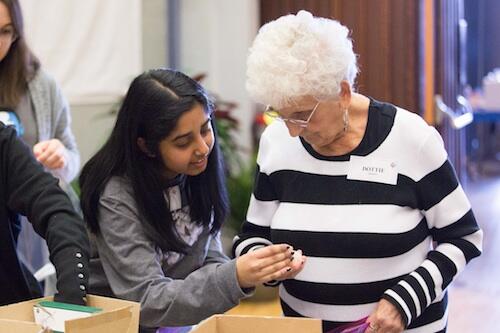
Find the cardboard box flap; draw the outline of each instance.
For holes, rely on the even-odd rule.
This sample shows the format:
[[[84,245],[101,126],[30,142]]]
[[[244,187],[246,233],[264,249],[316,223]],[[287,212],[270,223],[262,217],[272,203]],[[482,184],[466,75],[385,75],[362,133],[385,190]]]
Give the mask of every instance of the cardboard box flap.
[[[99,296],[87,295],[87,302],[89,306],[101,308],[103,311],[96,314],[90,317],[71,320],[66,321],[65,328],[66,332],[71,333],[138,333],[140,305],[139,303],[117,299]],[[40,332],[41,327],[34,323],[33,305],[38,303],[43,300],[52,300],[52,296],[44,298],[26,301],[5,306],[0,306],[0,333],[23,332],[27,332],[31,333],[30,329],[35,325],[37,329],[36,333]],[[20,329],[8,329],[5,327],[20,327]],[[17,326],[12,326],[14,321]]]
[[[1,330],[1,332],[6,332],[4,333],[11,332],[34,333],[38,333],[42,332],[42,328],[41,326],[34,323],[28,323],[16,320],[2,319],[0,324]]]
[[[93,307],[102,308],[105,312],[114,310],[119,309],[128,308],[131,313],[131,318],[130,325],[128,330],[118,331],[124,333],[137,333],[139,325],[140,303],[118,299],[93,295],[87,296],[87,301],[88,305]],[[114,331],[108,331],[105,333],[116,332]],[[101,316],[102,314],[98,315]]]
[[[231,333],[235,332],[242,333],[268,332],[299,333],[320,333],[322,330],[321,325],[321,321],[317,319],[302,318],[280,317],[245,316],[221,315],[215,315],[200,323],[193,331],[193,333]]]
[[[8,305],[0,307],[0,319],[5,319],[23,321],[34,322],[33,306],[37,303],[42,299],[37,299],[35,300],[30,300]],[[42,298],[47,301],[50,298]]]
[[[65,323],[65,332],[78,333],[98,333],[121,332],[127,332],[132,319],[132,313],[129,307],[110,311],[95,316],[71,320],[67,320]]]

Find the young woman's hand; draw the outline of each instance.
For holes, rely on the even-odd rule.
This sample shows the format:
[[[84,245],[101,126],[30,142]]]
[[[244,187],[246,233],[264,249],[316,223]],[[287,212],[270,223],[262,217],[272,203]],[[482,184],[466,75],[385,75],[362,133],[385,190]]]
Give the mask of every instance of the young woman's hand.
[[[293,259],[291,263],[290,264],[290,269],[286,271],[286,273],[278,279],[276,280],[281,280],[292,279],[303,269],[307,259],[306,256],[303,255],[301,250],[296,250],[293,255]]]
[[[247,253],[237,258],[236,263],[237,276],[239,284],[243,288],[250,288],[268,281],[283,279],[287,274],[292,272],[293,257],[292,254],[293,250],[292,247],[286,244],[279,244],[275,245],[270,245]]]
[[[33,151],[36,158],[42,165],[49,169],[57,169],[62,168],[66,165],[67,161],[66,153],[66,149],[59,139],[52,139],[50,140],[42,141],[38,143],[33,147]]]
[[[403,319],[402,321],[401,315],[394,305],[385,299],[381,299],[378,304],[376,309],[369,317],[367,320],[369,322],[370,326],[366,329],[365,333],[371,333],[375,332],[380,333],[398,333],[403,332],[404,328]]]

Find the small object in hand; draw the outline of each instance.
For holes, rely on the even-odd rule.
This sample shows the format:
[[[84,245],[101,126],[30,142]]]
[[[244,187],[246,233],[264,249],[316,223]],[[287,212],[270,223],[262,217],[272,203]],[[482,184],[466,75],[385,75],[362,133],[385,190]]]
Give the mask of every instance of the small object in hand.
[[[302,262],[302,250],[296,250],[293,254],[292,266],[293,265],[300,265]]]

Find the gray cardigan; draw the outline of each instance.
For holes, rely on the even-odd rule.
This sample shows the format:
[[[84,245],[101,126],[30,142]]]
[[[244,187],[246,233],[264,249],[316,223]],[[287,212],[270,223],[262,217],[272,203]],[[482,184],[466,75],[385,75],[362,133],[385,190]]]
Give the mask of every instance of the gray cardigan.
[[[155,244],[148,238],[143,230],[130,183],[122,177],[113,177],[107,184],[99,202],[98,215],[101,234],[91,236],[90,293],[98,294],[141,302],[140,323],[142,327],[141,332],[150,332],[146,327],[152,328],[168,326],[185,326],[195,324],[211,315],[224,312],[238,304],[241,299],[250,295],[240,288],[237,280],[235,260],[229,260],[222,251],[220,237],[212,235],[207,228],[203,229],[192,246],[189,254],[172,263],[162,260],[168,253],[161,253]],[[174,211],[172,203],[171,209],[177,225],[181,210]],[[173,193],[183,192],[183,185],[179,186]],[[179,202],[174,199],[169,202]]]
[[[67,164],[64,168],[51,171],[54,175],[68,183],[75,178],[79,170],[80,164],[80,158],[76,143],[75,138],[71,130],[71,119],[69,106],[55,80],[46,72],[40,69],[32,80],[28,84],[29,93],[34,107],[38,137],[38,142],[55,138],[60,140],[67,150],[68,158]]]

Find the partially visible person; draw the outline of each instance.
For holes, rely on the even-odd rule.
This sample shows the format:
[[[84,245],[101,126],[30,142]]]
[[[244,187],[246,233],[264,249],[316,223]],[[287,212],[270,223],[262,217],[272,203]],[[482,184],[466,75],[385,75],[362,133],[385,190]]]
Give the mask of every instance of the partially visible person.
[[[213,118],[213,106],[202,86],[182,73],[167,68],[147,71],[133,80],[119,111],[115,126],[106,143],[84,166],[80,177],[82,210],[91,234],[91,272],[90,289],[91,293],[141,302],[140,332],[153,332],[160,327],[193,325],[213,314],[222,313],[238,304],[241,299],[250,296],[255,286],[267,281],[293,277],[304,266],[300,261],[292,262],[292,248],[284,243],[251,252],[234,260],[229,260],[221,249],[220,231],[228,210],[223,163]]]
[[[75,178],[79,170],[79,155],[74,137],[70,127],[70,112],[68,104],[56,82],[41,68],[40,63],[26,43],[21,8],[18,0],[0,0],[0,107],[13,109],[19,118],[24,130],[22,138],[28,145],[32,147],[37,160],[55,175],[68,183]]]
[[[69,195],[73,194],[72,189],[68,184],[75,178],[79,170],[80,159],[75,140],[70,127],[70,112],[68,104],[56,82],[41,66],[39,61],[27,45],[24,33],[23,17],[19,0],[0,0],[0,119],[16,119],[21,129],[18,133],[25,143],[31,147],[38,161],[55,176],[61,180],[61,185]],[[37,270],[47,262],[48,252],[44,241],[34,232],[29,222],[22,218],[22,229],[18,241],[18,250],[29,270]]]
[[[303,270],[293,279],[283,281],[279,290],[284,315],[321,318],[326,331],[366,318],[369,325],[365,332],[445,332],[447,323],[447,287],[471,259],[481,254],[482,232],[477,224],[469,202],[448,159],[440,134],[417,115],[390,104],[378,101],[355,92],[353,86],[357,71],[356,59],[348,29],[335,20],[314,17],[304,10],[296,15],[288,15],[263,25],[253,43],[247,61],[247,90],[256,101],[267,106],[267,114],[275,119],[265,130],[261,137],[257,161],[258,165],[255,185],[244,226],[234,243],[234,255],[244,255],[247,249],[261,244],[286,243],[303,250],[309,259]]]
[[[57,276],[57,287],[58,293],[54,296],[57,301],[84,305],[87,290],[89,269],[88,262],[88,252],[89,246],[87,234],[82,220],[74,210],[67,196],[58,185],[58,180],[45,171],[41,165],[37,162],[27,146],[18,138],[15,130],[0,123],[0,305],[4,305],[38,297],[38,292],[32,288],[35,278],[24,270],[17,255],[15,240],[19,231],[19,214],[27,216],[37,233],[47,241],[51,260],[56,268]]]

